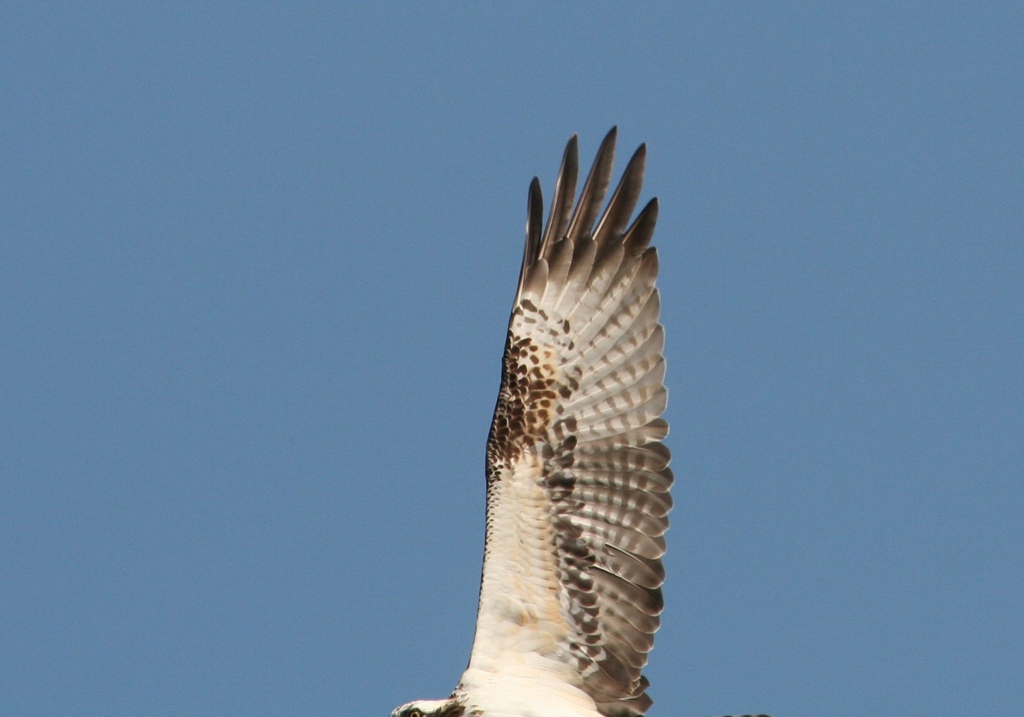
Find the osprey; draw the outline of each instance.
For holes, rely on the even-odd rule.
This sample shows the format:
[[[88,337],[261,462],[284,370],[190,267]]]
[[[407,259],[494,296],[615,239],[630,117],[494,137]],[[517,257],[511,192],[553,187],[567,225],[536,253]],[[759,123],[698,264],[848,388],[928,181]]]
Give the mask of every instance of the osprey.
[[[641,190],[646,154],[644,144],[635,152],[603,213],[601,209],[611,179],[616,132],[613,127],[603,141],[574,208],[578,169],[577,137],[572,135],[565,150],[546,224],[539,180],[534,177],[529,190],[525,248],[505,346],[500,388],[486,449],[487,494],[485,551],[475,635],[468,667],[449,699],[413,701],[394,710],[391,717],[640,717],[652,704],[643,672],[662,610],[663,565],[672,479],[669,450],[661,443],[669,428],[661,416],[666,406],[664,332],[659,322],[658,259],[651,242],[658,211],[657,199],[651,199],[627,228]]]

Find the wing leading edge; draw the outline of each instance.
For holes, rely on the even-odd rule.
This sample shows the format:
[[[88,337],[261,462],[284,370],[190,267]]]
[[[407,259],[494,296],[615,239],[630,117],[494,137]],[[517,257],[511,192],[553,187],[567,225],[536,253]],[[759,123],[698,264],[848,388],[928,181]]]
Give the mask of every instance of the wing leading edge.
[[[644,145],[636,151],[602,214],[601,209],[611,178],[616,132],[614,127],[604,140],[574,208],[578,170],[577,138],[573,135],[565,150],[546,227],[539,181],[534,178],[529,194],[526,245],[505,348],[500,391],[487,445],[487,513],[485,555],[476,632],[469,666],[458,689],[469,713],[526,714],[536,705],[544,715],[631,717],[644,714],[651,702],[643,672],[662,610],[663,556],[672,478],[668,450],[660,441],[666,436],[663,337],[655,282],[658,269],[656,249],[649,247],[657,216],[657,199],[652,199],[627,228],[641,190],[646,153]]]

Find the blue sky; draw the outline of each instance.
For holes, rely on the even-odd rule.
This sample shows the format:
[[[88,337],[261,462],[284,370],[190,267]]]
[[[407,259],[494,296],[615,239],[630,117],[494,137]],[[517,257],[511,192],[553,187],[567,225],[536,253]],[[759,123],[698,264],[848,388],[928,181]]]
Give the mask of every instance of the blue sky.
[[[777,717],[1016,714],[1024,702],[1024,196],[1024,11],[1018,3],[682,4],[405,4],[401,10],[341,3],[6,3],[0,16],[0,715],[382,715],[409,698],[446,696],[465,666],[472,634],[483,530],[483,451],[521,249],[528,181],[538,174],[549,194],[565,140],[578,131],[585,164],[610,126],[620,126],[620,163],[640,141],[649,143],[646,197],[661,198],[658,232],[677,502],[669,535],[667,609],[650,667],[655,717],[769,710]]]

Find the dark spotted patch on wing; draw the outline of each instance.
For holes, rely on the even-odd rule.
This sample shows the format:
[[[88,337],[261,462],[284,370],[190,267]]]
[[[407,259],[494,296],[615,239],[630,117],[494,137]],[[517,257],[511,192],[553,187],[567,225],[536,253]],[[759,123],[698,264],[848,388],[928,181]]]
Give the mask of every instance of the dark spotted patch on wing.
[[[560,383],[558,379],[559,356],[551,347],[541,346],[529,337],[519,337],[510,327],[503,361],[501,385],[487,445],[487,476],[489,482],[499,480],[501,469],[509,469],[524,452],[546,438],[557,411],[557,402],[571,395],[571,386]],[[565,341],[569,327],[566,321],[553,328],[547,326],[548,316],[526,301],[515,308],[513,315],[513,326],[519,318],[520,323],[545,332],[555,346]]]

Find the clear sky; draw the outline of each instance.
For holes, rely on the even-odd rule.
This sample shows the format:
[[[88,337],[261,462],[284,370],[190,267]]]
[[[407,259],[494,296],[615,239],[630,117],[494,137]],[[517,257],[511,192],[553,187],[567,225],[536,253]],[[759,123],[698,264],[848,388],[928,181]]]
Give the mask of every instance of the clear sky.
[[[781,717],[1020,714],[1024,689],[1024,5],[1014,3],[404,4],[402,10],[347,3],[4,3],[0,23],[0,716],[383,716],[401,701],[448,695],[469,656],[482,548],[484,443],[497,388],[500,356],[520,259],[528,182],[538,174],[549,196],[565,140],[578,131],[585,165],[612,124],[620,126],[620,164],[641,141],[650,148],[644,199],[658,195],[663,321],[666,326],[676,505],[669,539],[667,609],[649,670],[654,717],[692,717],[760,709]]]

